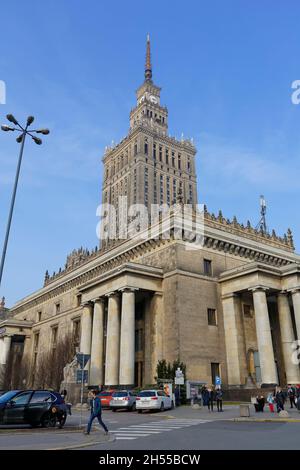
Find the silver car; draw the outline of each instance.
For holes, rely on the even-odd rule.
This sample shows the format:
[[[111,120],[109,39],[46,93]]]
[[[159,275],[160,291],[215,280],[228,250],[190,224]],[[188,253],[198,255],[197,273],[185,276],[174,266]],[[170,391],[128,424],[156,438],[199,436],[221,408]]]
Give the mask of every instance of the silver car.
[[[110,409],[115,412],[118,409],[126,409],[131,411],[135,411],[136,409],[136,396],[130,391],[125,390],[121,391],[117,391],[112,394],[112,398],[110,402]]]

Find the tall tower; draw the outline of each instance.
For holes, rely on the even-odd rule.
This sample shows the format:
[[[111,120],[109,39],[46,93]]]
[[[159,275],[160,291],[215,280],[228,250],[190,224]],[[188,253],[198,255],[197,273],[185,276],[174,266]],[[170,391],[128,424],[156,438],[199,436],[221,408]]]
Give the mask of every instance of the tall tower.
[[[190,140],[178,140],[168,135],[168,111],[165,106],[161,106],[160,99],[161,89],[153,83],[150,44],[150,39],[148,34],[146,46],[146,59],[143,82],[136,92],[136,106],[130,111],[130,126],[128,134],[123,140],[113,147],[107,147],[103,158],[104,168],[104,174],[102,194],[102,202],[111,204],[118,208],[118,196],[127,196],[128,207],[133,204],[143,204],[147,206],[150,213],[151,204],[166,204],[170,206],[177,202],[178,194],[182,194],[183,203],[197,204],[197,197],[195,163],[196,149]]]

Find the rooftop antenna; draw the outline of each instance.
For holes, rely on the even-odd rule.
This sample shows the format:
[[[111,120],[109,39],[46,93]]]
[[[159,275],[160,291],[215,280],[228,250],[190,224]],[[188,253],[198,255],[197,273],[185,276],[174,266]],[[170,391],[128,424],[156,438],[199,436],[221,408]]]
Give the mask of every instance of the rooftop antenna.
[[[257,226],[256,225],[256,229],[259,229],[262,233],[266,234],[267,232],[266,218],[266,214],[267,208],[265,199],[263,195],[261,195],[260,198],[260,216],[261,214],[260,220]]]

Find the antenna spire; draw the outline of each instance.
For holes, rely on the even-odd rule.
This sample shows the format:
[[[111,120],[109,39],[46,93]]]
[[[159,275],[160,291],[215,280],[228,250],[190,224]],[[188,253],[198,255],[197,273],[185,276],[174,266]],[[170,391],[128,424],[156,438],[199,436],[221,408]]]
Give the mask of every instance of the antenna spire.
[[[260,229],[261,232],[265,234],[267,233],[266,216],[266,214],[267,208],[265,199],[263,195],[261,195],[260,198],[260,216],[261,214],[260,220],[256,228],[256,229]]]
[[[151,81],[152,77],[152,69],[151,60],[150,41],[150,36],[148,32],[147,37],[146,55],[145,72],[145,80],[147,81]]]

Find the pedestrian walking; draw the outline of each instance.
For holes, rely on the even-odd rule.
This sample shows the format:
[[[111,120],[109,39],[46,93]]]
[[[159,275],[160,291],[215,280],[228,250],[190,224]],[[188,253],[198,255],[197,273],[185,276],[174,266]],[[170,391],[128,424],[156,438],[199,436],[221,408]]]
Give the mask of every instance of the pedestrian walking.
[[[291,410],[295,405],[296,408],[296,401],[295,403],[296,393],[296,388],[289,384],[288,387],[287,394],[290,401],[290,406]]]
[[[270,412],[274,413],[274,398],[273,393],[270,392],[267,397],[267,400],[269,407]]]
[[[97,418],[99,423],[103,428],[105,432],[105,434],[108,434],[108,430],[105,424],[102,420],[102,412],[101,401],[99,397],[97,395],[97,391],[92,389],[91,394],[93,398],[92,401],[92,405],[91,412],[89,420],[85,434],[88,435],[90,434],[91,428],[93,421]]]
[[[223,412],[222,405],[223,396],[223,392],[221,388],[221,386],[217,386],[219,387],[216,389],[215,395],[217,406],[217,408],[218,412]]]
[[[276,387],[275,392],[275,398],[277,410],[278,414],[279,412],[284,410],[284,405],[285,397],[283,392],[280,387]]]
[[[93,390],[89,390],[88,393],[88,406],[90,410],[92,410],[93,400]]]

